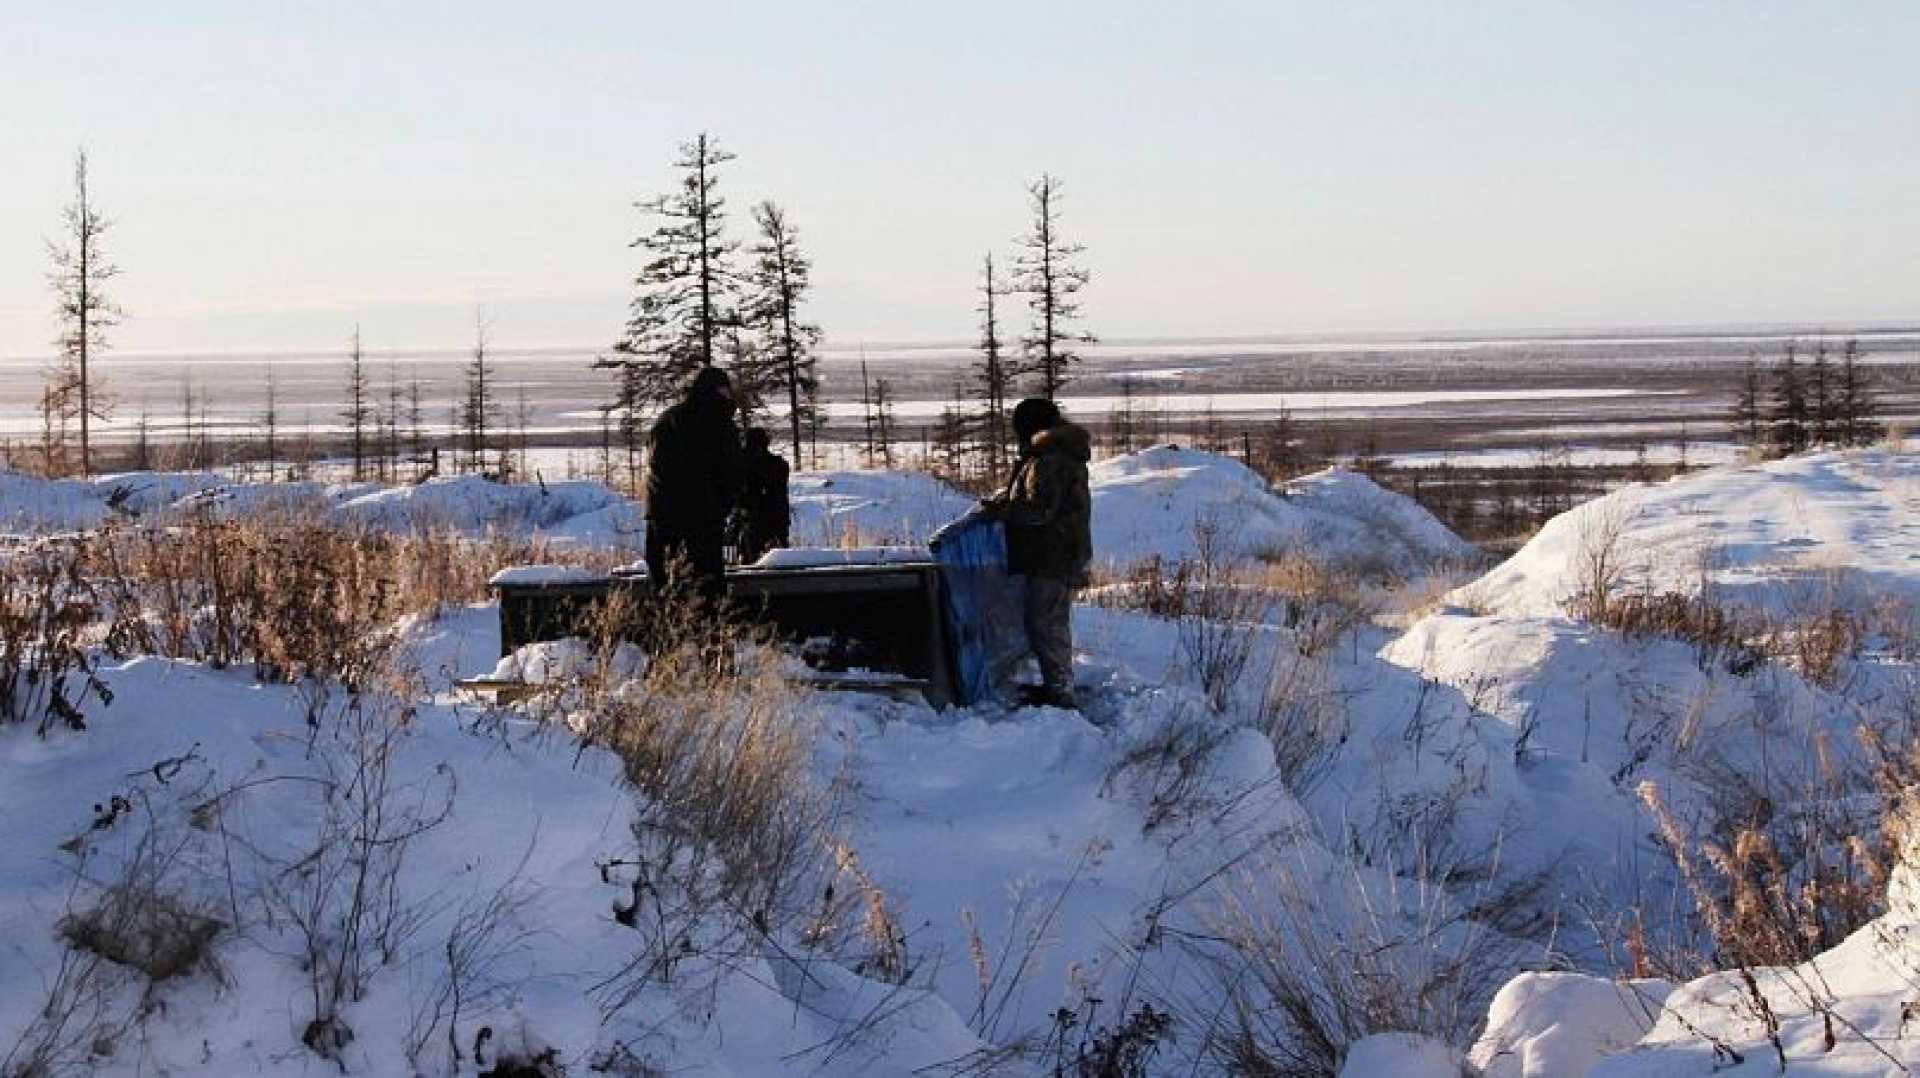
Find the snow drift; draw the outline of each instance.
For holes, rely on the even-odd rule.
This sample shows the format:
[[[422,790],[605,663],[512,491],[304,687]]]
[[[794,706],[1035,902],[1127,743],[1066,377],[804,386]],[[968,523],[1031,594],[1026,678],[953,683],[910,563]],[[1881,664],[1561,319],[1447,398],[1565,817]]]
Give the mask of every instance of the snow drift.
[[[1230,457],[1168,445],[1094,463],[1090,468],[1095,558],[1110,565],[1123,566],[1154,556],[1176,561],[1196,554],[1198,525],[1216,528],[1218,548],[1235,556],[1280,555],[1297,551],[1319,561],[1383,570],[1404,578],[1421,575],[1436,568],[1474,564],[1479,554],[1411,499],[1386,490],[1356,472],[1335,468],[1298,479],[1276,491],[1254,472]]]
[[[1920,602],[1920,455],[1879,449],[1807,455],[1759,464],[1718,468],[1657,484],[1626,487],[1556,517],[1508,561],[1453,596],[1456,601],[1489,613],[1547,616],[1563,613],[1581,580],[1583,564],[1601,544],[1611,544],[1617,553],[1619,590],[1694,594],[1708,588],[1720,602],[1779,612],[1804,601],[1832,596],[1856,605],[1886,594]]]

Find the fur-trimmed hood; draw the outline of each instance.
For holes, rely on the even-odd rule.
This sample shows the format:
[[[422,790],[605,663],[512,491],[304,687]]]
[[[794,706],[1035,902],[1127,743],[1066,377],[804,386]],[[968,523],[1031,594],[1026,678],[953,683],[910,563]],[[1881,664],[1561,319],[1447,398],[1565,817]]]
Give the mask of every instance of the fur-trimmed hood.
[[[1031,452],[1037,456],[1052,452],[1066,453],[1083,463],[1091,461],[1091,436],[1087,428],[1063,419],[1034,436],[1031,445]]]

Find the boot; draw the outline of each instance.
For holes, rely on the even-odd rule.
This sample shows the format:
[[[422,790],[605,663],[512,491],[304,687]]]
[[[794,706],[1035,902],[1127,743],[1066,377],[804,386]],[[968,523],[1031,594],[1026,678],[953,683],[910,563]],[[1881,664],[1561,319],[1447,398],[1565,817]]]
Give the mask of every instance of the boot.
[[[1059,708],[1067,710],[1079,710],[1074,695],[1070,689],[1060,689],[1043,685],[1020,685],[1019,695],[1022,706],[1036,707],[1038,706]]]

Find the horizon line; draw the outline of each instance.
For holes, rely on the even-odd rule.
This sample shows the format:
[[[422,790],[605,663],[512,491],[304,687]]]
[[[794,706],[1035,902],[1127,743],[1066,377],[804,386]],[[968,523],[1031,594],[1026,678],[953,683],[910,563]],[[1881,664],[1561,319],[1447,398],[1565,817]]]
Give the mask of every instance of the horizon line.
[[[1895,336],[1920,335],[1920,317],[1878,317],[1840,320],[1770,322],[1618,323],[1578,325],[1517,325],[1446,329],[1398,330],[1360,329],[1220,334],[1161,334],[1100,338],[1094,345],[1135,346],[1210,344],[1215,345],[1290,343],[1501,341],[1534,338],[1568,340],[1617,338],[1624,340],[1688,337],[1749,336],[1767,338],[1803,336],[1862,335]],[[241,347],[216,349],[108,352],[97,360],[142,360],[315,358],[345,354],[344,349],[309,347],[255,348]],[[978,341],[946,338],[839,340],[824,338],[819,350],[843,352],[857,350],[930,351],[978,348]],[[449,346],[398,345],[363,349],[367,359],[470,354],[472,345]],[[515,354],[570,354],[612,350],[605,344],[579,342],[502,346],[493,351]],[[50,351],[0,355],[0,362],[58,359],[57,353]]]

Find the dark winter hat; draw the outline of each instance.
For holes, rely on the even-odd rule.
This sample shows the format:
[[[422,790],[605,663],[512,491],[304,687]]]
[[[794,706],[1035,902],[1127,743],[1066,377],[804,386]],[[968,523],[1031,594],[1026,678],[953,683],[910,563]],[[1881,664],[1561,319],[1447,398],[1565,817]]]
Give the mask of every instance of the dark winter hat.
[[[1061,414],[1057,406],[1052,400],[1044,398],[1027,398],[1018,403],[1012,413],[1012,423],[1016,435],[1022,438],[1030,438],[1058,422]]]
[[[770,434],[763,428],[755,427],[749,429],[745,435],[745,443],[748,448],[754,450],[764,450],[770,448]]]
[[[730,399],[732,395],[731,382],[725,372],[718,368],[709,366],[701,369],[695,376],[689,386],[688,393],[689,397],[708,397],[717,396]]]

